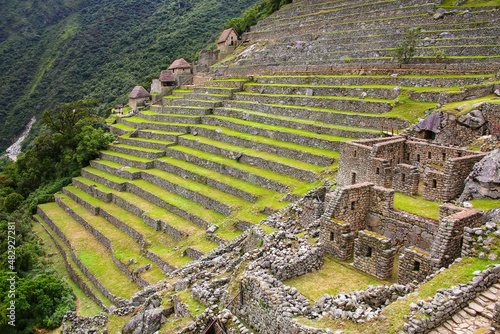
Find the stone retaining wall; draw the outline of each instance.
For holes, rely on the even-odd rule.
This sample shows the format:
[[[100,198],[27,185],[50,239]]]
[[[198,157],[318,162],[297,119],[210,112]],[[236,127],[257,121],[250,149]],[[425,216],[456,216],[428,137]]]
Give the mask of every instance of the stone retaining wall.
[[[222,191],[241,198],[247,201],[254,203],[258,200],[258,197],[250,193],[240,189],[233,187],[229,184],[221,182],[213,178],[191,172],[190,170],[175,166],[163,160],[155,160],[155,168],[171,173],[178,175],[182,175],[183,177],[211,187]]]
[[[141,176],[142,172],[131,172],[127,170],[130,167],[126,167],[122,169],[121,168],[113,167],[103,163],[100,163],[99,160],[94,160],[89,162],[91,167],[110,174],[118,176],[125,179],[132,180],[141,179]]]
[[[376,277],[382,280],[389,278],[392,274],[392,270],[394,266],[394,262],[396,251],[397,250],[391,247],[391,241],[384,237],[369,231],[365,230],[358,232],[358,237],[354,242],[354,247],[353,266],[360,270]]]
[[[227,245],[229,241],[226,240],[212,233],[209,233],[208,230],[205,234],[206,238],[210,241],[217,243],[219,246],[222,245]]]
[[[145,150],[142,150],[138,148],[132,148],[121,146],[111,144],[108,146],[109,150],[116,152],[130,155],[138,157],[145,159],[156,159],[161,157],[165,155],[164,151],[160,152],[153,152]]]
[[[204,256],[205,254],[202,252],[191,247],[187,247],[185,251],[185,254],[189,257],[195,260],[197,260]]]
[[[235,145],[254,149],[301,161],[322,166],[330,166],[334,161],[334,159],[329,157],[313,154],[302,150],[279,146],[258,142],[224,133],[224,131],[220,132],[216,132],[215,130],[198,127],[192,127],[192,130],[197,132],[201,136],[211,139]]]
[[[284,193],[289,190],[287,186],[276,181],[265,178],[259,175],[248,172],[212,161],[206,160],[197,156],[186,153],[179,151],[170,149],[167,152],[168,155],[174,158],[193,163],[202,167],[217,171],[223,170],[229,175],[238,178],[265,188]]]
[[[125,158],[115,155],[109,154],[105,152],[101,151],[100,153],[100,157],[105,160],[108,160],[119,164],[136,168],[141,169],[149,169],[153,168],[154,162],[155,161],[150,161],[144,162],[146,161],[133,160]]]

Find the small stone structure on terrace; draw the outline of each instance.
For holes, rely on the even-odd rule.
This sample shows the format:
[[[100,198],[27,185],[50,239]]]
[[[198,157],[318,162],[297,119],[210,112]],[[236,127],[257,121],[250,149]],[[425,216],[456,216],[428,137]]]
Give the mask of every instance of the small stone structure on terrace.
[[[234,28],[230,28],[223,31],[217,42],[217,47],[220,52],[232,52],[237,46],[239,41],[238,38],[238,34]]]
[[[191,74],[191,72],[192,66],[183,58],[181,58],[176,60],[169,66],[168,70],[172,70],[173,74],[177,77],[179,75],[187,74]]]
[[[423,180],[423,198],[429,200],[440,202],[448,202],[458,197],[463,192],[465,180],[471,171],[474,165],[484,157],[484,153],[468,150],[461,148],[436,145],[420,139],[399,136],[387,138],[367,139],[341,143],[338,182],[341,185],[355,184],[365,182],[372,182],[379,186],[389,188],[392,184],[393,189],[405,194],[412,195],[417,194],[419,181]]]
[[[149,101],[150,99],[150,95],[143,86],[135,86],[131,93],[129,95],[129,105],[134,111],[138,106],[142,106],[145,104],[144,101]]]

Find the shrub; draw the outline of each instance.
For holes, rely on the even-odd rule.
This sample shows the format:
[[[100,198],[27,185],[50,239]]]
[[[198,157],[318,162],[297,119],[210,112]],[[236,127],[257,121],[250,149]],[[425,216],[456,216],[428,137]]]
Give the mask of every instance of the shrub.
[[[18,208],[19,208],[24,199],[23,196],[17,193],[12,193],[5,197],[4,204],[4,206],[8,213],[12,213],[14,211]]]
[[[414,56],[416,48],[416,43],[420,36],[421,30],[420,26],[419,28],[408,29],[405,33],[405,37],[402,43],[397,45],[394,52],[394,56],[404,63],[408,64]]]

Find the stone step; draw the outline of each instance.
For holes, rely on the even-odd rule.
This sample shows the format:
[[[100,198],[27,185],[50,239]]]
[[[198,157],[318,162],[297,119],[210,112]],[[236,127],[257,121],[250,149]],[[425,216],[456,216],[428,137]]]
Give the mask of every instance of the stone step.
[[[174,158],[184,161],[189,162],[202,167],[219,172],[256,185],[279,192],[287,192],[301,182],[300,180],[269,171],[261,168],[240,163],[235,160],[226,158],[187,147],[178,146],[167,149],[167,155]]]
[[[372,76],[348,75],[350,76],[329,76],[319,75],[317,76],[254,76],[254,82],[258,84],[273,85],[278,85],[282,84],[289,85],[307,85],[318,86],[322,85],[339,86],[379,86],[422,87],[454,87],[481,84],[488,80],[492,79],[495,75],[465,75],[419,76],[402,76],[396,75],[395,77],[382,75]]]
[[[360,86],[330,86],[324,85],[320,86],[314,85],[274,84],[268,84],[250,83],[244,85],[244,91],[249,93],[273,95],[294,95],[317,96],[340,96],[360,98],[364,93],[366,98],[370,98],[392,100],[397,98],[400,93],[399,89],[395,89],[395,86],[366,87]]]
[[[189,133],[189,126],[185,124],[171,123],[163,122],[149,121],[139,117],[133,117],[131,118],[122,118],[120,121],[121,123],[129,126],[139,130],[159,130],[163,131],[172,132]]]
[[[157,113],[149,111],[141,111],[138,116],[143,119],[148,121],[161,122],[171,123],[184,124],[198,124],[202,121],[200,116],[181,115],[175,114]]]
[[[107,203],[97,198],[74,186],[69,186],[62,189],[66,195],[89,211],[94,210],[99,215],[118,228],[128,234],[138,242],[143,248],[144,256],[149,259],[155,262],[163,271],[168,272],[175,270],[177,265],[182,265],[186,262],[177,258],[176,254],[171,250],[179,244],[171,237],[167,234],[158,232],[148,225],[144,224],[143,220],[131,214],[126,210],[113,203]],[[85,184],[79,183],[80,186]]]
[[[166,150],[166,148],[170,146],[175,145],[175,142],[178,138],[175,136],[175,141],[167,141],[162,140],[145,138],[139,137],[130,137],[130,133],[125,135],[118,138],[120,143],[125,145],[145,148],[158,150],[162,151]]]
[[[226,143],[254,149],[265,152],[321,166],[330,166],[338,157],[338,152],[309,147],[288,142],[281,141],[261,136],[252,135],[224,128],[205,125],[206,126],[193,127],[193,132],[201,136]]]
[[[312,183],[318,180],[317,172],[321,170],[320,166],[309,164],[299,161],[264,152],[257,151],[252,149],[225,143],[218,142],[218,141],[203,137],[190,135],[182,138],[179,143],[180,145],[200,150],[205,152],[222,156],[226,158],[232,159],[236,158],[238,162],[244,163],[273,171],[279,173],[287,175]]]
[[[144,223],[152,228],[156,231],[161,231],[168,234],[177,241],[179,241],[193,235],[200,235],[204,233],[205,229],[163,208],[161,208],[141,197],[129,192],[118,192],[106,186],[104,182],[99,182],[99,179],[112,180],[114,175],[98,171],[91,170],[80,178],[75,178],[73,183],[80,189],[93,196],[99,198],[103,195],[95,196],[100,192],[107,194],[113,203],[133,214],[139,218],[143,219]],[[123,180],[127,183],[127,189],[130,188],[127,180]]]
[[[192,92],[194,90],[188,89],[176,89],[172,91],[172,95],[178,97],[182,97],[187,94]]]
[[[218,108],[214,110],[214,115],[219,116],[225,116],[247,121],[264,124],[289,128],[291,129],[302,130],[320,134],[326,134],[334,136],[349,138],[356,138],[361,139],[378,137],[382,134],[380,130],[367,128],[347,128],[317,121],[312,121],[283,116],[276,116],[265,113],[256,112],[243,109],[231,108]]]
[[[211,225],[220,222],[224,216],[193,201],[189,200],[146,181],[142,180],[142,171],[104,160],[90,163],[92,167],[108,174],[103,182],[102,173],[97,181],[119,191],[127,191],[144,199],[159,207],[169,211],[176,215],[188,220],[194,224],[205,229]],[[117,180],[111,176],[120,177],[134,182],[126,182],[123,180]],[[113,188],[117,184],[122,188]],[[112,180],[111,184],[108,180]]]
[[[155,159],[161,157],[165,155],[164,150],[160,150],[127,145],[123,144],[111,144],[108,146],[109,150],[116,152],[134,156],[146,159]]]
[[[134,134],[133,134],[131,138],[139,138],[151,140],[157,140],[167,142],[177,142],[177,137],[183,134],[184,133],[178,132],[172,132],[157,130],[150,130],[146,129],[144,130],[136,130]]]
[[[225,107],[233,109],[243,109],[265,114],[315,121],[317,121],[349,127],[363,127],[373,129],[380,129],[389,127],[393,128],[402,129],[412,125],[409,121],[393,117],[389,117],[373,114],[360,114],[349,112],[343,112],[329,109],[319,108],[311,108],[298,106],[280,105],[257,103],[246,101],[236,101],[233,100],[225,102]]]
[[[173,114],[181,115],[202,116],[210,113],[211,108],[204,107],[190,106],[188,106],[164,105],[158,113]]]
[[[49,247],[53,244],[64,260],[64,265],[66,270],[77,286],[81,288],[84,293],[99,306],[104,311],[112,305],[108,298],[98,290],[96,286],[89,280],[78,266],[73,260],[69,249],[63,241],[50,228],[44,220],[37,214],[32,216],[33,220],[41,224],[44,233],[46,233],[49,239],[45,240],[44,236],[40,236],[45,242],[44,248]]]
[[[247,82],[247,79],[218,79],[214,80],[206,81],[205,85],[209,86],[210,87],[225,87],[236,88],[241,90],[242,86]]]
[[[307,105],[311,108],[320,108],[346,111],[362,113],[382,114],[391,111],[393,101],[387,100],[350,98],[331,96],[326,97],[312,96],[282,95],[263,94],[243,93],[237,93],[234,98],[235,100],[242,101],[246,101],[269,104],[303,106]]]
[[[210,116],[203,119],[203,124],[220,127],[224,127],[236,131],[270,138],[286,142],[294,143],[299,145],[323,149],[338,151],[340,141],[349,140],[350,138],[334,136],[326,134],[318,134],[302,130],[297,130],[283,127],[252,122],[237,119],[223,116]]]
[[[154,167],[154,161],[150,159],[147,159],[134,156],[113,151],[106,150],[108,151],[100,151],[100,158],[107,160],[123,165],[136,168],[143,169],[149,169]]]
[[[147,271],[141,273],[136,270],[152,262],[148,259],[144,258],[141,254],[142,250],[139,244],[136,243],[134,239],[124,232],[113,225],[103,218],[92,214],[65,195],[59,194],[56,197],[56,201],[61,208],[70,216],[92,234],[101,243],[106,247],[111,248],[117,258],[123,265],[117,263],[121,270],[139,284],[143,286],[153,284],[164,278],[164,272],[156,265]],[[134,263],[128,264],[129,259],[135,259]],[[142,280],[137,279],[138,276]]]
[[[174,193],[178,195],[201,204],[206,207],[227,216],[231,214],[231,212],[248,204],[245,200],[210,187],[206,185],[190,180],[184,179],[180,176],[157,169],[152,169],[142,173],[142,179],[165,189],[170,192]]]
[[[186,95],[187,100],[188,99],[194,100],[215,101],[221,101],[226,100],[231,98],[231,94],[218,94],[198,93],[191,93]]]
[[[211,109],[220,106],[221,102],[219,101],[210,101],[199,99],[176,99],[174,100],[164,101],[164,107],[170,106],[173,107],[186,107],[207,108]]]
[[[255,185],[224,174],[183,161],[169,157],[165,157],[155,161],[155,168],[181,176],[182,178],[186,178],[211,187],[232,195],[239,197],[249,202],[255,203],[261,196],[270,194],[270,190]]]
[[[76,255],[72,260],[84,266],[79,266],[91,281],[98,282],[96,288],[99,284],[103,287],[98,289],[115,304],[117,296],[128,300],[135,292],[140,290],[139,286],[121,271],[114,263],[110,251],[95,239],[94,236],[72,218],[66,214],[64,210],[55,203],[48,203],[39,206],[38,213],[52,230],[56,234],[65,242],[67,247]]]
[[[202,94],[227,95],[232,96],[233,93],[238,91],[240,90],[239,88],[229,87],[219,87],[201,86],[203,87],[198,87],[194,88],[194,93],[198,94]]]

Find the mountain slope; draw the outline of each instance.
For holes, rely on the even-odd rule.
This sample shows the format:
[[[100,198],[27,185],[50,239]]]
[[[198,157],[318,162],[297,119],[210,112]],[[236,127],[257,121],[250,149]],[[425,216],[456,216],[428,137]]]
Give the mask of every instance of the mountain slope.
[[[0,23],[0,70],[2,74],[0,93],[0,150],[4,150],[14,139],[31,117],[60,103],[87,98],[96,98],[107,104],[123,102],[129,90],[140,81],[148,81],[171,63],[176,58],[181,56],[192,60],[202,47],[214,42],[226,21],[237,16],[257,0],[177,0],[173,1],[163,0],[102,0],[89,4],[79,0],[20,1],[9,0],[0,4],[1,13],[7,13]]]

